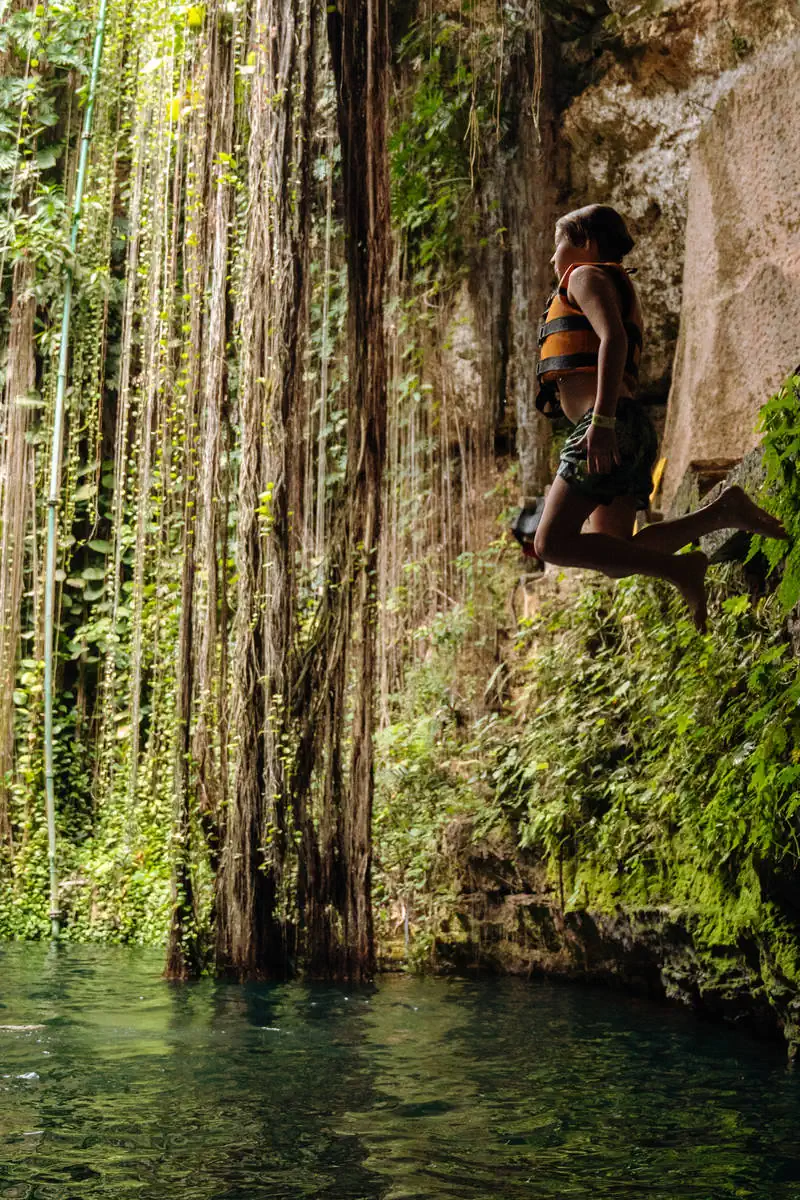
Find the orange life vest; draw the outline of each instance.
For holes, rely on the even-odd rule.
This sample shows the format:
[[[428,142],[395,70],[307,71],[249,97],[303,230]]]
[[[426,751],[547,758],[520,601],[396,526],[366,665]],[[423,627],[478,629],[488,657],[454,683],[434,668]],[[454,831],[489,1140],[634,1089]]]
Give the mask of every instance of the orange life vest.
[[[589,320],[578,306],[568,300],[568,283],[570,274],[576,266],[585,264],[572,264],[564,273],[543,314],[539,334],[539,362],[537,366],[537,380],[543,385],[536,398],[537,409],[547,415],[556,415],[547,411],[547,404],[557,407],[552,387],[558,375],[597,372],[600,340]],[[628,293],[627,312],[624,324],[628,339],[628,350],[623,379],[633,393],[637,384],[642,342],[642,329],[631,317],[634,299],[633,289],[628,272],[620,263],[608,262],[590,264],[614,270],[618,280],[624,279]]]

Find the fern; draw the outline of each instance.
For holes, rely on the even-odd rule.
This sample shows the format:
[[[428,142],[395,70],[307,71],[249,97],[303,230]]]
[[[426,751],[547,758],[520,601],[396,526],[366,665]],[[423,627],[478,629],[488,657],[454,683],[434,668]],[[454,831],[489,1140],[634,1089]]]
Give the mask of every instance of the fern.
[[[752,539],[748,560],[760,551],[765,557],[772,572],[782,564],[782,577],[777,592],[778,599],[784,611],[789,612],[800,601],[800,470],[797,465],[800,454],[800,373],[791,375],[776,394],[767,401],[760,412],[759,429],[764,433],[763,448],[766,472],[765,487],[765,505],[781,519],[789,535],[788,542],[756,536]]]

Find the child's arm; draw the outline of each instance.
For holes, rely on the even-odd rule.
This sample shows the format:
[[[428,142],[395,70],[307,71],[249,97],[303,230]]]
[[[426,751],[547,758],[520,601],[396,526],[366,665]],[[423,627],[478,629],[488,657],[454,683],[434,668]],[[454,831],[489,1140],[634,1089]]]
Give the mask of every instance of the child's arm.
[[[570,276],[568,290],[590,322],[600,340],[596,399],[593,411],[600,415],[614,417],[623,377],[628,350],[628,343],[617,287],[607,271],[591,265],[583,265],[575,268]]]
[[[591,323],[599,339],[597,386],[594,413],[600,417],[614,418],[628,352],[628,343],[618,293],[613,281],[603,269],[588,264],[576,267],[569,279],[568,290]],[[605,474],[621,462],[615,429],[591,424],[584,440],[587,454],[587,469],[590,474]]]

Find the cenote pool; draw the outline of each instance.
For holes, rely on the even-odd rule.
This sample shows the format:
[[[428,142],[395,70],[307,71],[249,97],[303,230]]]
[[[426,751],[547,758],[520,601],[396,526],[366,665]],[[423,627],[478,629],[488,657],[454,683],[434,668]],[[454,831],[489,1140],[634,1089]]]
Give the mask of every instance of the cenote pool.
[[[698,1022],[688,1013],[663,1009],[606,992],[503,979],[423,979],[393,975],[364,990],[297,983],[243,987],[209,981],[176,986],[160,980],[161,954],[117,949],[16,946],[0,948],[0,1197],[21,1200],[76,1200],[91,1197],[184,1200],[496,1200],[717,1197],[800,1198],[800,1071],[787,1068],[782,1048]]]

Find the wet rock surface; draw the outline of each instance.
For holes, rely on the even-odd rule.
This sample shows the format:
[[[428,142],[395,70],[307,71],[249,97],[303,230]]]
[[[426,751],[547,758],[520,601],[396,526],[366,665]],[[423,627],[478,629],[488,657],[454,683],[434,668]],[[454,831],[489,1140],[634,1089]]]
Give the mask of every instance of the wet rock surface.
[[[784,1039],[793,1058],[800,1043],[800,998],[771,960],[770,949],[754,940],[710,948],[699,945],[691,931],[691,915],[661,906],[601,912],[562,903],[558,883],[548,879],[541,863],[496,837],[470,844],[470,825],[462,817],[448,829],[445,840],[452,867],[463,888],[447,926],[441,930],[434,946],[439,971],[485,971],[607,985],[646,996],[657,1001],[679,1003],[710,1019],[722,1020],[763,1038]]]

